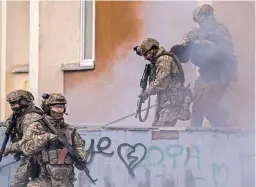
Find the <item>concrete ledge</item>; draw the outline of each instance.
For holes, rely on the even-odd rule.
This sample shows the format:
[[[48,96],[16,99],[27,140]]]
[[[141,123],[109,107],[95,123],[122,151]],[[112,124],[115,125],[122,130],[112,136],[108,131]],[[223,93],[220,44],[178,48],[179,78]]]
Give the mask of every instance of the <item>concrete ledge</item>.
[[[115,130],[126,131],[177,131],[196,132],[210,132],[237,133],[255,133],[255,129],[244,129],[232,127],[214,127],[192,128],[183,126],[177,127],[148,127],[144,128],[132,126],[127,126],[109,127],[105,127],[93,125],[94,126],[78,125],[73,125],[78,129],[84,131],[111,131]],[[1,126],[2,127],[6,128],[3,125],[4,121],[0,121],[0,130],[2,129]]]
[[[150,127],[146,128],[132,127],[121,127],[123,126],[117,127],[109,127],[91,126],[77,126],[76,125],[77,129],[84,131],[112,131],[116,130],[125,131],[169,131],[174,132],[172,131],[187,132],[209,132],[228,133],[255,133],[255,129],[243,129],[239,128],[223,127],[215,128],[217,127],[210,127],[204,128],[206,127],[200,128],[181,127]]]
[[[22,64],[18,65],[13,65],[12,69],[12,73],[16,74],[25,73],[29,73],[29,64]]]
[[[65,63],[61,64],[61,70],[64,71],[79,71],[90,70],[94,70],[95,68],[95,66],[91,64],[89,65],[85,65],[81,66],[80,63]]]

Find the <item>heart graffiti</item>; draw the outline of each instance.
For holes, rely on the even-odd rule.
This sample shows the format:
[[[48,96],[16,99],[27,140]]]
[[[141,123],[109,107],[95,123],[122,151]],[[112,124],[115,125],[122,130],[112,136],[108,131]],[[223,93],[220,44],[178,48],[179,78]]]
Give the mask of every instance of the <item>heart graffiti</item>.
[[[147,149],[143,144],[139,143],[138,143],[133,146],[127,143],[123,143],[118,146],[117,151],[119,157],[124,164],[127,168],[132,177],[135,177],[134,172],[133,172],[137,165],[141,163],[144,159],[145,158],[147,153]],[[132,156],[133,152],[134,154],[136,150],[136,147],[142,147],[144,151],[142,157],[140,158],[136,156]],[[121,152],[123,148],[124,148],[127,147],[131,148],[131,149],[126,156],[127,159],[127,161],[125,160],[125,156],[123,156],[122,152]],[[131,161],[129,163],[129,160],[133,160]]]

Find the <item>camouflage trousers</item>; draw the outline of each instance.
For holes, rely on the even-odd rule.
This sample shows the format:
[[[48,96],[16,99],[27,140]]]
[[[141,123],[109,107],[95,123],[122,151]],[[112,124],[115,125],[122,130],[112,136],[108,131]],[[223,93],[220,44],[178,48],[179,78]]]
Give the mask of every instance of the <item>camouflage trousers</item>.
[[[221,126],[225,126],[227,122],[228,117],[228,113],[223,108],[219,106],[219,104],[227,88],[227,84],[222,84],[219,82],[215,81],[207,83],[200,77],[198,77],[195,82],[195,89],[193,102],[192,109],[191,123],[191,127],[202,127],[202,122],[203,124],[204,117],[212,124],[210,125]]]
[[[29,182],[28,169],[29,163],[30,165],[29,158],[27,157],[23,157],[21,160],[20,164],[18,166],[15,174],[13,179],[11,181],[10,187],[26,187]]]
[[[40,176],[34,180],[29,182],[27,186],[28,187],[74,187],[73,183],[74,181],[74,170],[72,165],[57,165],[45,164],[47,165],[42,165],[42,170]]]
[[[182,120],[183,121],[189,120],[191,115],[190,112],[189,107],[191,102],[192,94],[190,89],[189,88],[185,88],[182,84],[178,83],[170,88],[164,92],[159,93],[157,94],[156,107],[155,117],[152,126],[167,126],[171,127],[175,126],[178,120]]]

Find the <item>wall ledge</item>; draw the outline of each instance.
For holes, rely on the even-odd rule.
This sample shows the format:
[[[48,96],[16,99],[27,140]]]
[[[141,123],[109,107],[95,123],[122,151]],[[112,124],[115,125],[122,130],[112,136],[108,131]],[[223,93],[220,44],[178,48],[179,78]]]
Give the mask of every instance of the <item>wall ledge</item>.
[[[89,65],[84,64],[86,65],[82,65],[79,63],[62,63],[61,66],[61,70],[65,72],[68,71],[80,71],[89,70],[93,70],[95,69],[95,65],[87,64]],[[18,74],[29,73],[29,64],[20,64],[16,65],[13,65],[12,69],[12,73],[14,74]]]
[[[93,70],[95,69],[95,65],[91,64],[86,65],[82,65],[79,63],[65,63],[61,64],[61,70],[65,72],[68,71],[80,71],[89,70]]]
[[[128,131],[170,131],[189,132],[207,132],[226,133],[255,133],[255,129],[246,129],[227,127],[220,127],[216,128],[212,127],[195,128],[185,127],[147,127],[143,128],[133,127],[109,127],[91,126],[86,126],[88,127],[82,126],[76,126],[77,128],[85,131],[111,131],[115,130]]]
[[[131,127],[124,126],[116,127],[112,127],[92,126],[80,126],[74,125],[78,130],[90,132],[91,131],[117,131],[115,130],[124,131],[167,131],[174,132],[172,131],[189,132],[209,132],[228,133],[252,133],[254,134],[255,133],[255,129],[245,129],[226,127],[221,127],[217,128],[211,127],[204,128],[206,127],[200,128],[180,127],[147,127],[143,128],[137,127]],[[3,121],[0,121],[0,131],[6,128]]]
[[[13,65],[12,69],[12,73],[15,74],[29,73],[29,64],[16,64],[18,65]]]

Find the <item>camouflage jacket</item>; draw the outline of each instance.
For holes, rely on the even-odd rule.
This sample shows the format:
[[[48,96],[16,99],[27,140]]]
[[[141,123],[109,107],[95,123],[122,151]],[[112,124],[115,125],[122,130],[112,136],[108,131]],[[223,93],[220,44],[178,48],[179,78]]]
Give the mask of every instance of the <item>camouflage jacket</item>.
[[[34,156],[38,154],[52,142],[57,139],[57,135],[52,134],[46,127],[45,124],[40,123],[39,120],[41,117],[41,115],[34,113],[29,113],[24,116],[22,121],[21,128],[23,132],[23,135],[21,140],[12,144],[11,146],[11,150],[16,152],[20,152],[21,151],[24,155],[29,156]],[[76,147],[77,151],[82,154],[83,152],[85,143],[80,136],[75,130],[75,128],[65,123],[66,127],[65,125],[66,130],[73,130],[75,133],[74,140]],[[51,122],[51,120],[49,116],[47,116],[48,120],[50,119]],[[69,137],[66,138],[69,139]]]
[[[163,56],[158,57],[156,61],[151,63],[151,74],[150,78],[149,87],[144,91],[146,92],[150,95],[154,95],[158,93],[167,90],[170,85],[175,84],[177,80],[174,79],[179,75],[180,72],[175,62],[176,59],[174,57],[167,55],[163,55]],[[158,56],[166,50],[162,47],[161,46],[156,55],[157,56]]]
[[[31,112],[32,113],[25,114],[22,118],[24,119],[20,120],[16,120],[21,123],[17,123],[17,129],[23,134],[21,140],[11,144],[10,148],[12,152],[22,152],[24,155],[29,156],[33,156],[43,149],[48,143],[51,140],[53,140],[57,138],[57,136],[46,131],[44,125],[37,121],[42,117],[39,114]],[[44,130],[40,132],[41,128],[42,129]]]
[[[206,44],[209,41],[213,43],[217,46],[222,48],[227,51],[231,54],[234,54],[234,48],[231,35],[227,28],[222,24],[216,23],[216,26],[211,29],[207,30],[199,27],[194,29],[188,33],[183,36],[181,43],[184,44],[188,43],[189,42],[194,42],[199,41],[203,42],[205,40]]]

